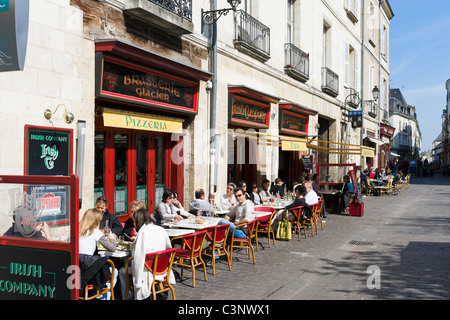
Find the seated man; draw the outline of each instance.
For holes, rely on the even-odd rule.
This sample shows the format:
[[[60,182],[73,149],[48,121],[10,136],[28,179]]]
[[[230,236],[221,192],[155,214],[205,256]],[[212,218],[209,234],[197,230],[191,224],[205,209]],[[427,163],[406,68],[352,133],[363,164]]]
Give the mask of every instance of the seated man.
[[[225,218],[220,221],[218,225],[226,224],[230,224],[229,232],[229,236],[231,236],[237,224],[250,222],[256,218],[254,212],[254,206],[251,200],[245,198],[244,194],[244,190],[241,188],[235,188],[235,197],[238,203],[229,213],[225,215]],[[246,225],[241,227],[234,232],[234,238],[246,238],[247,229]],[[234,223],[230,222],[234,217]]]
[[[208,211],[213,211],[213,209],[210,203],[206,200],[205,199],[205,193],[203,189],[199,189],[195,191],[195,200],[194,200],[190,202],[190,206],[189,213],[194,214],[196,215],[198,210],[202,210],[202,214]]]
[[[350,197],[353,196],[354,196],[354,189],[353,185],[350,181],[350,177],[349,175],[345,175],[343,178],[344,182],[344,186],[343,190],[342,195],[344,202],[344,208],[345,212],[348,212],[349,211],[349,207]]]
[[[309,205],[315,204],[319,202],[319,198],[316,192],[313,190],[311,181],[307,181],[309,182],[305,182],[306,193],[305,198],[306,203]]]
[[[275,183],[272,187],[270,191],[270,192],[272,195],[276,195],[279,194],[282,198],[284,195],[284,185],[283,187],[284,182],[279,178],[277,178],[275,179]]]

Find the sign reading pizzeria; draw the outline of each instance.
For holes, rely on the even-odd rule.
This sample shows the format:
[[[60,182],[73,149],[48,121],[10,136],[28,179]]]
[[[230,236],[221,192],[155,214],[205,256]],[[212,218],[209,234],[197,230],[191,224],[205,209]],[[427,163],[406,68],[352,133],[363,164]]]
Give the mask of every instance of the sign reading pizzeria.
[[[197,113],[198,97],[198,82],[193,81],[159,70],[114,58],[98,53],[97,59],[97,85],[96,92],[98,98],[105,98],[139,104],[165,110],[169,109],[178,112],[189,113],[193,114]]]
[[[267,104],[259,102],[233,94],[230,94],[229,101],[229,123],[243,126],[259,128],[269,128],[269,123],[270,105],[268,102]]]

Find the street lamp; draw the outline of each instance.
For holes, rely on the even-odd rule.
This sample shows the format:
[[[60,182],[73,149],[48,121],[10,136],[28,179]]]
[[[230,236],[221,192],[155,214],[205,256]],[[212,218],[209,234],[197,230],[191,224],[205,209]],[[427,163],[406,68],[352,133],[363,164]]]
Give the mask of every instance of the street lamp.
[[[372,91],[372,95],[374,100],[376,101],[378,100],[380,91],[379,90],[377,86],[375,86]]]
[[[227,1],[231,6],[231,8],[218,9],[218,10],[205,11],[201,10],[202,18],[202,28],[203,30],[203,25],[204,23],[208,24],[212,24],[216,22],[222,15],[227,15],[229,11],[236,11],[237,6],[241,3],[241,0],[227,0]]]

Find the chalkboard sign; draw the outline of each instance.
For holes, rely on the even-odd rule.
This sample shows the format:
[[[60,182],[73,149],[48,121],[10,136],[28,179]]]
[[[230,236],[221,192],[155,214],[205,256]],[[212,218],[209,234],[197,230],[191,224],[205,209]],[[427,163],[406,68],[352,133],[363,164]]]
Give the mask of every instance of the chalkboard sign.
[[[73,159],[72,140],[72,129],[51,128],[31,126],[25,126],[25,175],[58,175],[67,176],[73,173],[72,164]]]
[[[0,300],[67,300],[71,299],[71,291],[67,283],[70,275],[67,271],[71,264],[71,257],[69,252],[54,251],[50,250],[25,248],[8,246],[0,246],[0,254],[1,258],[0,267]]]
[[[309,173],[313,173],[314,171],[314,156],[312,155],[302,155],[301,158],[304,172],[305,170]]]

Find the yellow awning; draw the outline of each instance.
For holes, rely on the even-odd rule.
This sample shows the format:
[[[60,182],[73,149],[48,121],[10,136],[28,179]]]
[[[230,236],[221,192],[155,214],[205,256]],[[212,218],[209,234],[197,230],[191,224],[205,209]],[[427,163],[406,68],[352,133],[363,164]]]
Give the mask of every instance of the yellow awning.
[[[171,133],[181,133],[183,126],[183,119],[159,116],[125,111],[121,110],[108,109],[104,108],[103,115],[104,126],[139,130],[152,131]]]

